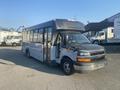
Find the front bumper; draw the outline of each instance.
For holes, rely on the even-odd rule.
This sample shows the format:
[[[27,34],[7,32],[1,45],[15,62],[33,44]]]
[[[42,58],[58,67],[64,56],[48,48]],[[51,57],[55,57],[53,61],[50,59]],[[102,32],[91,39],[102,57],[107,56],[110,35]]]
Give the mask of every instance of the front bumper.
[[[87,72],[92,71],[106,67],[104,66],[107,65],[107,60],[101,60],[99,61],[98,61],[90,63],[85,63],[75,64],[74,67],[75,70],[83,72]]]

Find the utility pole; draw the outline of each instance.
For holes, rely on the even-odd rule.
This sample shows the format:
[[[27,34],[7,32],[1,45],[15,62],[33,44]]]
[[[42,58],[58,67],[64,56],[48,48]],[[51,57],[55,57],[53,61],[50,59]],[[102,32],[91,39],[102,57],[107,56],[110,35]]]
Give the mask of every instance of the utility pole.
[[[16,31],[17,31],[17,32],[25,27],[24,24],[23,26],[19,26]]]

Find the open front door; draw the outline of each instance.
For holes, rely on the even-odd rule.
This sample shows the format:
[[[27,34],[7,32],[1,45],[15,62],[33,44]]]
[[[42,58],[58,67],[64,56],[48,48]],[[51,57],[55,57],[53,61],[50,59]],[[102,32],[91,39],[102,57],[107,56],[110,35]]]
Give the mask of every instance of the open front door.
[[[56,58],[60,58],[60,49],[62,45],[62,37],[59,33],[57,36],[56,43]]]
[[[52,41],[51,43],[52,35],[52,28],[45,28],[44,33],[44,49],[43,47],[44,51],[44,55],[43,53],[44,58],[44,62],[45,62],[49,63],[51,59],[51,47]]]

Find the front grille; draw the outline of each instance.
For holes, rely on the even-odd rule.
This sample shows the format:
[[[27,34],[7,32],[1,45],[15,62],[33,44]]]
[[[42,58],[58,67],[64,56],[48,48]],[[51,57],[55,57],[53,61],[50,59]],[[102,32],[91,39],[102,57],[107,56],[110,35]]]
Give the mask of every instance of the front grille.
[[[93,60],[101,60],[105,59],[105,55],[104,55],[100,57],[93,58]]]
[[[101,57],[92,58],[93,63],[94,62],[103,60],[107,59],[105,57],[105,55]]]
[[[102,51],[97,51],[95,52],[91,52],[91,56],[96,55],[104,54],[106,52]]]

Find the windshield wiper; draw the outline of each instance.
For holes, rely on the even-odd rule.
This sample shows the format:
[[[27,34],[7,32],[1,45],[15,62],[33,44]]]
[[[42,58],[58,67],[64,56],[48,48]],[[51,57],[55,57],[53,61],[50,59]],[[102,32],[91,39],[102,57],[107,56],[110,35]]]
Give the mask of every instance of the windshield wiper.
[[[84,42],[81,44],[92,44],[89,42]]]

